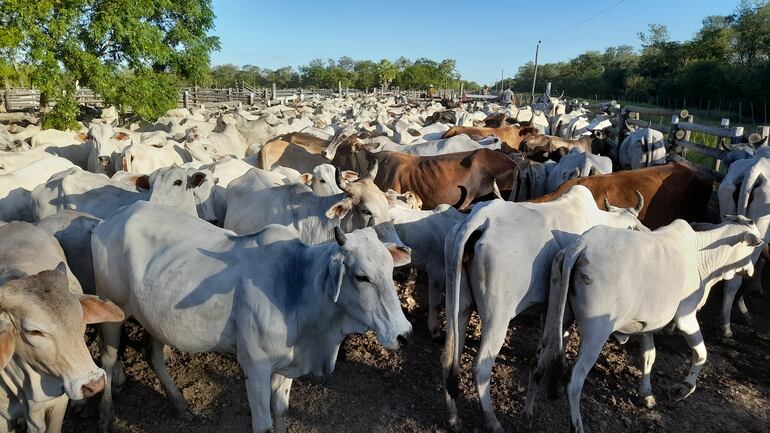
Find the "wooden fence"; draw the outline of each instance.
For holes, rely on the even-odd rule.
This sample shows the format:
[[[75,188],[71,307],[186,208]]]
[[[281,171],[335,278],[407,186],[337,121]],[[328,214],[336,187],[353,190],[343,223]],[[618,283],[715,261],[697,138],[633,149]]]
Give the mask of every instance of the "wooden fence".
[[[695,123],[693,115],[686,110],[674,109],[641,107],[630,105],[622,107],[613,101],[588,105],[589,109],[600,109],[614,115],[613,124],[608,140],[612,146],[618,148],[627,135],[627,129],[626,124],[641,127],[648,127],[663,133],[667,141],[668,147],[674,150],[674,160],[687,162],[698,167],[699,171],[714,181],[719,182],[723,179],[725,172],[722,162],[726,152],[722,147],[721,143],[740,144],[757,143],[770,136],[770,126],[759,126],[755,128],[746,128],[742,126],[731,126],[729,119],[722,119],[721,126],[712,126]],[[692,133],[698,133],[716,138],[714,146],[704,143],[698,142],[692,138]],[[710,166],[688,162],[688,152],[696,153],[701,158],[689,158],[701,160],[711,160]],[[658,116],[670,119],[670,123],[654,123],[648,120],[641,120],[642,116]]]

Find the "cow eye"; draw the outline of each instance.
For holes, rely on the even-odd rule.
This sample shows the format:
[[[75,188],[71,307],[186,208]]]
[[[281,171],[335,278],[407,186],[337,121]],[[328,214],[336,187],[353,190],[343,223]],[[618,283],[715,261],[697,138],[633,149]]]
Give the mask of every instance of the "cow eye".
[[[25,330],[26,334],[29,335],[34,336],[41,337],[45,335],[42,331],[36,330]]]
[[[181,180],[177,180],[173,182],[173,185],[176,186],[180,186],[182,185],[182,181]]]
[[[325,183],[327,182],[323,179],[320,179],[320,183],[324,184]]]
[[[357,281],[362,282],[369,282],[370,280],[368,276],[361,274],[357,274],[355,277]]]
[[[372,215],[371,211],[370,211],[367,209],[363,209],[362,212],[365,215],[370,216]]]

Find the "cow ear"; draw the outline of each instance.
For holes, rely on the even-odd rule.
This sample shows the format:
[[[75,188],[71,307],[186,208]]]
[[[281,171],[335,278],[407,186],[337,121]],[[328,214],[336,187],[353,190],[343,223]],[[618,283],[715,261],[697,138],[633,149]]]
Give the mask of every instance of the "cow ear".
[[[150,188],[149,176],[145,175],[143,175],[134,178],[134,182],[136,187],[141,190],[149,190]]]
[[[75,140],[79,142],[84,142],[87,138],[87,134],[83,132],[80,132],[75,135]]]
[[[3,327],[0,331],[0,369],[4,369],[5,367],[11,360],[15,351],[15,337],[12,330],[13,328],[9,320],[6,320],[8,314],[3,311],[0,315],[0,327]]]
[[[303,173],[299,178],[299,182],[306,185],[311,185],[312,183],[313,178],[313,174],[309,173]]]
[[[118,132],[113,135],[113,139],[115,139],[121,141],[127,140],[129,137],[129,135],[124,132],[120,131],[122,132]]]
[[[336,304],[339,297],[345,268],[343,257],[342,255],[334,255],[330,261],[328,267],[328,275],[325,283],[327,294]]]
[[[411,261],[411,248],[404,246],[398,246],[395,244],[389,243],[384,244],[392,256],[394,263],[394,267],[398,267],[408,265]]]
[[[83,310],[83,321],[87,324],[91,324],[109,322],[121,322],[126,318],[122,310],[110,301],[101,300],[99,297],[90,295],[84,295],[80,297],[80,303]]]
[[[202,172],[194,172],[190,177],[189,184],[191,188],[195,188],[200,186],[205,181],[207,176],[206,173]]]
[[[359,179],[359,174],[355,171],[349,170],[345,170],[341,172],[342,178],[349,182],[352,182],[358,179]]]
[[[346,198],[334,204],[327,210],[326,214],[327,218],[332,219],[336,217],[341,219],[345,217],[349,213],[353,206],[351,198]]]

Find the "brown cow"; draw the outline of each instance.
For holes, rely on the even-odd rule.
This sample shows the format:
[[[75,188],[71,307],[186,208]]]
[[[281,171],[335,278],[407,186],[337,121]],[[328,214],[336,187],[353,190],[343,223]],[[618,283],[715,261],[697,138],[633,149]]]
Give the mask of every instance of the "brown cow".
[[[400,152],[383,151],[375,153],[355,144],[345,143],[339,147],[331,163],[341,169],[365,172],[376,162],[378,166],[375,184],[384,191],[391,189],[400,193],[411,191],[417,194],[423,201],[423,209],[430,210],[441,204],[449,204],[462,209],[474,202],[500,195],[501,191],[509,192],[514,189],[518,178],[518,165],[505,154],[487,149],[433,156],[418,157]]]
[[[598,207],[605,210],[605,198],[614,206],[623,207],[635,207],[638,201],[637,190],[641,193],[644,199],[644,205],[639,214],[639,220],[650,229],[655,229],[668,224],[677,219],[683,219],[689,222],[704,221],[706,209],[711,198],[713,187],[712,182],[698,174],[695,169],[684,163],[672,163],[652,167],[573,179],[566,182],[553,192],[530,201],[537,203],[550,201],[562,195],[574,185],[582,185],[591,190]]]
[[[520,148],[523,152],[527,152],[527,158],[542,162],[542,158],[558,160],[550,157],[550,154],[557,153],[561,156],[567,153],[573,148],[580,148],[585,152],[604,155],[608,153],[606,137],[603,131],[593,131],[591,135],[586,135],[576,139],[567,139],[556,136],[548,135],[539,135],[529,137],[522,141]]]
[[[292,145],[297,146],[302,149],[296,149],[299,153],[315,154],[320,155],[323,150],[328,146],[330,142],[306,133],[298,132],[293,132],[275,138],[267,142],[259,151],[259,166],[264,169],[269,170],[282,158],[287,149]]]
[[[528,126],[522,127],[512,126],[497,127],[499,128],[481,127],[455,127],[451,128],[442,135],[442,138],[449,138],[461,134],[466,134],[476,141],[484,137],[497,136],[503,143],[511,149],[504,149],[508,151],[515,150],[519,151],[521,142],[531,138],[536,135],[540,134],[536,127]]]

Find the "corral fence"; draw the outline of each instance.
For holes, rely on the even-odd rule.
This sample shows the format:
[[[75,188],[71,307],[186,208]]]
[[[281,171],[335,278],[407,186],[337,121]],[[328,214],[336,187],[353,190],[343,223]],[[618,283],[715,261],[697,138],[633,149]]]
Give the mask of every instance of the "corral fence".
[[[590,104],[586,108],[603,110],[614,115],[608,141],[617,149],[627,135],[627,125],[650,128],[663,133],[667,141],[667,147],[672,150],[671,159],[689,163],[696,166],[700,172],[715,182],[719,182],[724,178],[725,168],[722,162],[727,152],[723,148],[722,144],[755,144],[767,140],[770,135],[770,126],[745,127],[741,126],[731,126],[729,118],[723,118],[719,127],[695,123],[694,115],[685,109],[652,108],[629,105],[622,106],[613,101]],[[671,119],[669,123],[644,119],[664,118]]]

